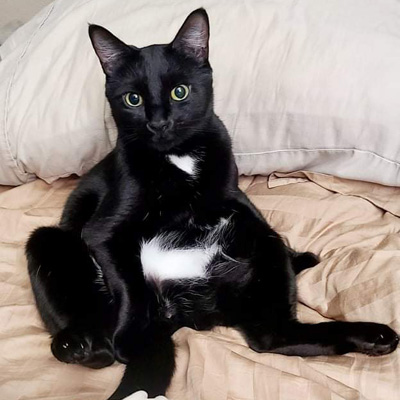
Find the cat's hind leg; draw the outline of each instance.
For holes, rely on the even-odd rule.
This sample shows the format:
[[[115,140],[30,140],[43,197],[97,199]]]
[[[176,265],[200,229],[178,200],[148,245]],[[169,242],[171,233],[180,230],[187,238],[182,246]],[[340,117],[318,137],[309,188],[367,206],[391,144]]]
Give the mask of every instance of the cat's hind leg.
[[[73,233],[57,227],[42,227],[33,232],[27,243],[26,248],[29,274],[38,309],[45,324],[53,338],[51,349],[55,357],[61,361],[69,363],[77,363],[94,368],[99,368],[112,364],[114,360],[114,354],[112,342],[113,316],[116,314],[113,309],[113,303],[101,273],[91,258],[85,245],[79,237]]]
[[[232,219],[236,229],[235,239],[227,250],[228,254],[239,259],[250,253],[248,280],[241,290],[232,291],[233,295],[225,294],[227,290],[221,291],[220,297],[231,296],[224,301],[226,305],[224,312],[230,323],[242,332],[251,348],[259,352],[271,352],[289,355],[308,356],[343,354],[349,352],[359,352],[371,355],[385,355],[395,350],[399,341],[398,335],[387,325],[369,322],[329,322],[317,324],[302,324],[296,320],[296,284],[295,273],[316,263],[317,259],[312,253],[297,253],[287,247],[277,235],[257,218],[247,215],[238,211]]]
[[[238,328],[242,331],[250,347],[257,352],[270,352],[288,355],[307,356],[343,354],[349,352],[359,352],[374,356],[388,354],[396,349],[399,339],[398,335],[389,327],[383,324],[368,322],[347,322],[335,321],[316,324],[304,324],[297,321],[296,314],[296,302],[295,277],[292,265],[293,261],[290,256],[285,250],[282,244],[276,242],[274,247],[270,247],[267,254],[260,249],[253,261],[253,275],[251,280],[241,296]],[[305,257],[316,261],[311,253],[300,253],[299,257]]]
[[[266,352],[282,354],[292,356],[303,356],[336,355],[351,352],[358,352],[373,356],[387,355],[395,350],[399,341],[397,334],[389,327],[383,324],[364,322],[347,322],[335,321],[316,324],[303,324],[297,321],[281,324],[273,329],[264,329],[259,321],[257,325],[243,327],[242,331],[245,335],[250,347],[257,352]]]

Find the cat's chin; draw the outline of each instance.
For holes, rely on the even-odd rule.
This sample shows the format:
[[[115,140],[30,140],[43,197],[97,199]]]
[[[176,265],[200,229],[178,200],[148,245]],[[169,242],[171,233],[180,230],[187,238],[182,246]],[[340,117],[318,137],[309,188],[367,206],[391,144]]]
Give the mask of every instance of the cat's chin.
[[[150,148],[156,151],[163,152],[163,153],[172,151],[178,144],[179,144],[175,138],[174,139],[154,140],[150,141],[149,144]]]

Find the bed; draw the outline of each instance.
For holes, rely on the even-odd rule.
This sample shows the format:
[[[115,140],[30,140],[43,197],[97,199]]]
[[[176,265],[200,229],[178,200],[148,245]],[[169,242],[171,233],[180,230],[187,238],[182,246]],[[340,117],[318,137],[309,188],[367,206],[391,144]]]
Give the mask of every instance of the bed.
[[[316,322],[334,319],[353,321],[367,320],[388,324],[400,332],[400,188],[343,179],[310,172],[298,172],[290,174],[272,174],[268,176],[241,177],[241,186],[275,229],[296,249],[313,251],[322,257],[317,267],[302,272],[298,277],[299,317],[302,321]],[[398,350],[390,355],[376,358],[358,354],[330,357],[289,357],[273,354],[258,354],[248,349],[241,335],[232,329],[217,328],[210,332],[198,332],[183,328],[173,336],[177,347],[177,369],[167,396],[171,400],[330,400],[336,399],[397,400],[400,396],[400,355]],[[50,353],[50,339],[36,311],[27,273],[24,255],[24,244],[28,235],[36,226],[56,224],[67,196],[76,185],[77,178],[59,179],[51,185],[39,180],[13,188],[2,187],[0,194],[0,355],[0,398],[10,400],[76,400],[104,400],[112,393],[123,373],[123,366],[116,364],[101,371],[57,362]]]
[[[400,35],[399,30],[400,6],[397,1],[331,0],[322,4],[320,0],[262,0],[150,0],[120,1],[117,8],[114,0],[40,0],[48,5],[0,46],[0,254],[0,400],[105,400],[116,388],[125,368],[118,364],[98,371],[58,362],[50,353],[50,338],[37,313],[27,273],[24,246],[30,232],[39,226],[57,224],[66,199],[82,175],[109,152],[116,140],[116,131],[104,93],[104,77],[87,36],[87,22],[102,24],[128,42],[139,46],[171,40],[187,14],[201,5],[207,8],[211,23],[211,57],[215,81],[215,108],[231,134],[240,174],[240,185],[274,228],[297,250],[318,253],[322,262],[298,275],[298,318],[306,322],[336,320],[381,322],[400,332],[400,113]],[[400,396],[400,350],[377,359],[359,354],[307,358],[255,353],[248,348],[238,331],[221,327],[203,333],[184,328],[175,333],[177,368],[167,395],[169,400],[398,400]],[[0,42],[34,10],[32,6],[18,13],[10,1],[7,9],[14,23],[0,17]]]

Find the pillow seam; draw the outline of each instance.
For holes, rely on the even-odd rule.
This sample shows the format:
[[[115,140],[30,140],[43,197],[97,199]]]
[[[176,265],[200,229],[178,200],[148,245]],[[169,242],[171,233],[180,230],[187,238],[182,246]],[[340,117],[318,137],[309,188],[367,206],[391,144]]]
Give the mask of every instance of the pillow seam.
[[[386,158],[374,152],[368,150],[364,150],[352,148],[336,148],[332,149],[326,148],[319,148],[313,149],[301,148],[293,149],[289,149],[269,150],[261,152],[244,152],[242,153],[238,152],[234,152],[234,156],[251,156],[264,155],[273,153],[288,152],[311,152],[322,151],[329,152],[344,151],[346,152],[351,151],[368,154],[378,158],[384,161],[394,164],[400,168],[400,163],[396,161]]]

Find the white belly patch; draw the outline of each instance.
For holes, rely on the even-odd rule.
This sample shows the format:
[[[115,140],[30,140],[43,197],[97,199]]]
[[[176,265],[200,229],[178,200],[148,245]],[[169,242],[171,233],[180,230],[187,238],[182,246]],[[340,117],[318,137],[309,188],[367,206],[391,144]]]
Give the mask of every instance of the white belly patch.
[[[156,236],[151,240],[143,243],[141,250],[141,261],[144,274],[146,278],[151,278],[160,280],[173,279],[193,279],[206,277],[206,268],[218,250],[218,246],[215,244],[205,247],[183,248],[167,248],[168,236]]]
[[[220,241],[224,232],[229,224],[229,220],[221,218],[220,222],[214,227],[210,228],[208,233],[203,239],[194,246],[189,248],[179,244],[180,237],[176,233],[167,233],[158,235],[149,240],[142,243],[140,256],[143,272],[146,279],[166,280],[207,278],[207,267],[216,255],[222,251]],[[185,235],[184,231],[179,235]]]

